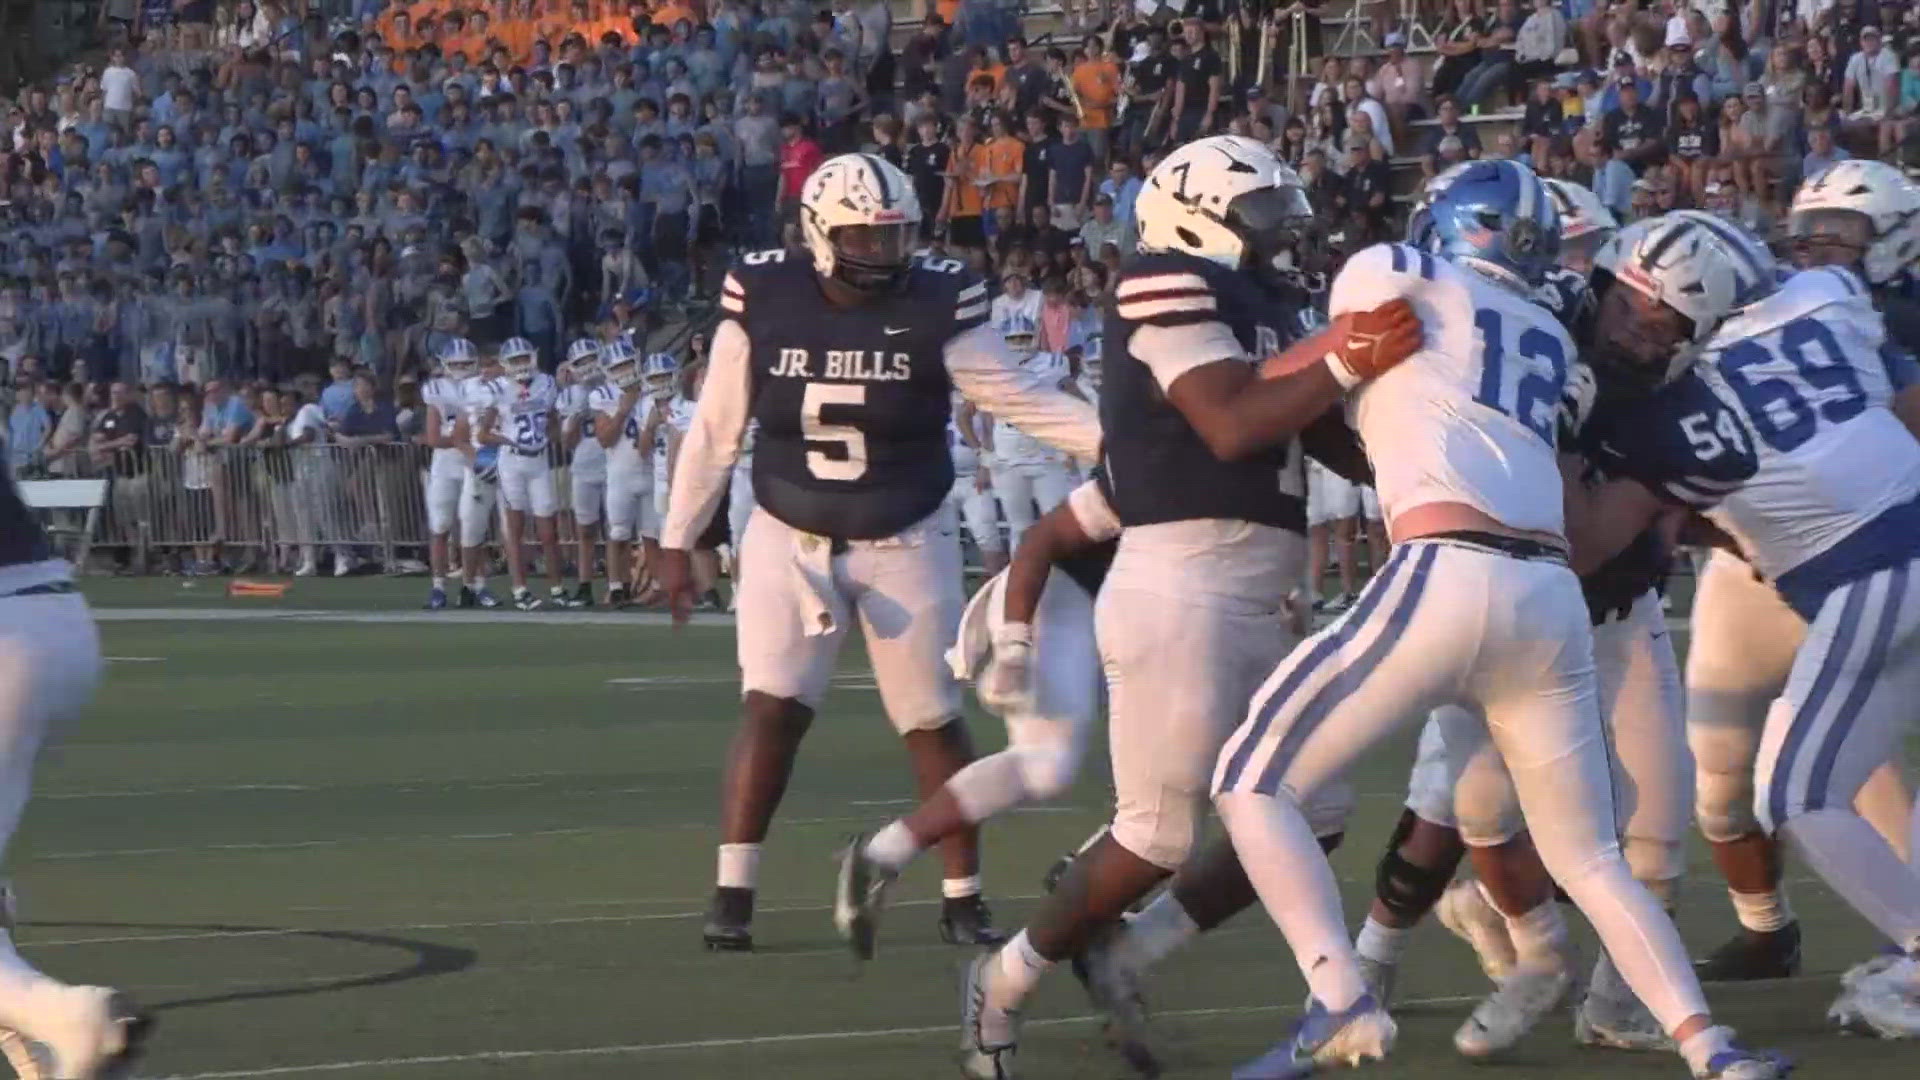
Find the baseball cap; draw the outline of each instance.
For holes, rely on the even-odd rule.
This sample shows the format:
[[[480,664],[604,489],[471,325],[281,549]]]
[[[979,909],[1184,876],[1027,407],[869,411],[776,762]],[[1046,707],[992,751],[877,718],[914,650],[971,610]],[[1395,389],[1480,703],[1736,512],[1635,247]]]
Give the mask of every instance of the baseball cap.
[[[1256,85],[1249,88],[1246,92],[1246,96],[1249,100],[1260,99],[1265,96],[1263,87]]]

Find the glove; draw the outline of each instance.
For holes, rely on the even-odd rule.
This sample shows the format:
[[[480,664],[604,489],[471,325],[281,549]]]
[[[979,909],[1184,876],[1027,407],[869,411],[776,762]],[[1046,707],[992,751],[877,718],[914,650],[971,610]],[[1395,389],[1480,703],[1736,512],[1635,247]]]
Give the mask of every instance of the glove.
[[[1597,386],[1591,368],[1583,362],[1575,361],[1569,365],[1567,381],[1561,396],[1556,417],[1559,447],[1564,450],[1575,447],[1579,433],[1592,412],[1597,394]]]
[[[1403,299],[1396,299],[1370,311],[1342,313],[1332,325],[1339,342],[1325,360],[1342,386],[1350,389],[1387,371],[1419,351],[1423,342],[1423,328],[1411,305]]]
[[[1033,705],[1032,676],[1032,626],[1026,623],[1005,623],[994,630],[991,658],[976,682],[976,692],[983,704],[997,715],[1004,716],[1030,711]]]
[[[472,468],[475,478],[484,483],[496,483],[499,478],[499,448],[492,446],[480,448],[476,453]]]

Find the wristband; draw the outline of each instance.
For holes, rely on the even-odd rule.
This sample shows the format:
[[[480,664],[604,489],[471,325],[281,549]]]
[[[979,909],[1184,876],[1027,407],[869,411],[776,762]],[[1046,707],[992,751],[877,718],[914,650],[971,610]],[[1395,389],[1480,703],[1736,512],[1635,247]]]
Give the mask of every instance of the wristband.
[[[992,638],[995,649],[1010,645],[1032,646],[1032,627],[1030,623],[1009,621],[1001,624],[993,633]]]
[[[1358,375],[1354,374],[1337,352],[1329,352],[1324,359],[1327,367],[1343,390],[1353,390],[1362,380]]]

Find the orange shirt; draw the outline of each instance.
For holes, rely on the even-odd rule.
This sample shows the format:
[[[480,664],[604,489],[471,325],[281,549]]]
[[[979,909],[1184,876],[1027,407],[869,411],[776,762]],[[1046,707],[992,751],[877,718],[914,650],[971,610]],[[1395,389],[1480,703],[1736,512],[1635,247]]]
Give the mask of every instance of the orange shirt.
[[[691,8],[674,0],[667,0],[651,12],[652,24],[670,30],[682,19],[692,22],[698,21]]]
[[[997,176],[1010,176],[1011,179],[997,181],[987,188],[986,205],[988,209],[1013,208],[1017,203],[1024,161],[1025,144],[1019,138],[1010,135],[990,140],[983,146],[985,166],[982,171]]]
[[[1118,66],[1110,61],[1083,61],[1074,68],[1070,76],[1070,81],[1085,111],[1082,123],[1086,129],[1103,130],[1112,126],[1115,106],[1119,98],[1120,80]]]
[[[936,12],[947,26],[952,26],[960,6],[960,0],[936,0],[935,8]]]
[[[956,147],[953,156],[953,171],[959,175],[949,180],[949,214],[953,217],[980,217],[984,208],[984,190],[972,182],[975,175],[988,171],[986,144],[976,143],[964,151]]]

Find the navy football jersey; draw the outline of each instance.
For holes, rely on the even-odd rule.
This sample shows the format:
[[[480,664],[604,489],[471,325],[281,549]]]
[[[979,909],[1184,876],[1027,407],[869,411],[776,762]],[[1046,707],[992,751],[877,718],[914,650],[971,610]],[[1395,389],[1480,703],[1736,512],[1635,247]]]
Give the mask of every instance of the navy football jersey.
[[[725,280],[721,308],[744,327],[751,345],[751,417],[759,426],[751,473],[758,504],[777,519],[805,532],[847,541],[892,537],[935,511],[943,503],[955,477],[947,442],[952,389],[943,351],[952,338],[987,321],[986,285],[954,259],[919,259],[896,292],[854,307],[832,306],[822,295],[809,259],[772,249],[745,255]]]
[[[10,470],[0,469],[0,567],[28,564],[51,560],[56,557],[47,536],[31,509],[26,504]]]
[[[1306,297],[1272,293],[1248,275],[1186,253],[1168,252],[1139,255],[1120,272],[1114,305],[1107,312],[1100,407],[1111,504],[1125,527],[1195,519],[1240,520],[1305,532],[1304,478],[1295,439],[1237,462],[1220,461],[1161,389],[1150,357],[1140,357],[1136,332],[1147,327],[1178,327],[1220,323],[1231,332],[1247,362],[1256,363],[1303,336],[1312,322]]]

